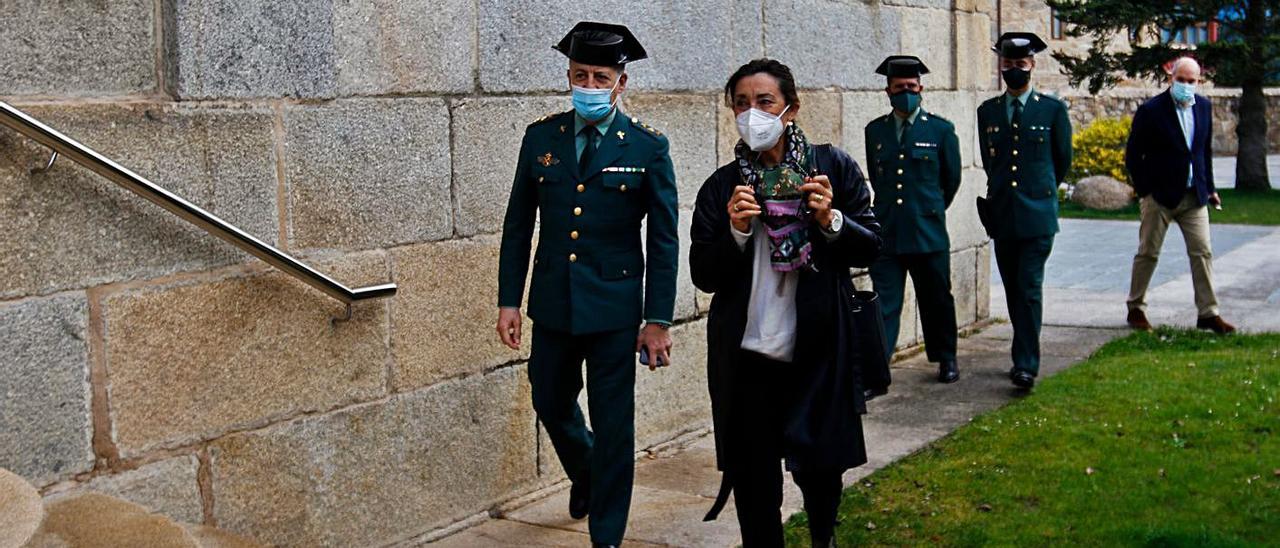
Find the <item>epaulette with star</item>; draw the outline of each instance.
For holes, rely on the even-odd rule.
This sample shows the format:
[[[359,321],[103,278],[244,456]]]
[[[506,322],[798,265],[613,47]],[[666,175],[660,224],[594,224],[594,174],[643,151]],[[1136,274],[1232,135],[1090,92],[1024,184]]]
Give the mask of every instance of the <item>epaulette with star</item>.
[[[664,134],[659,130],[641,121],[636,117],[631,117],[630,120],[633,125],[640,128],[652,136],[656,137],[660,137]]]
[[[954,126],[954,123],[944,117],[937,114],[933,112],[922,112],[921,115],[926,115],[931,118],[945,123]]]
[[[563,114],[562,112],[552,112],[541,117],[537,119],[530,123],[528,127],[532,127],[546,122],[551,120]]]

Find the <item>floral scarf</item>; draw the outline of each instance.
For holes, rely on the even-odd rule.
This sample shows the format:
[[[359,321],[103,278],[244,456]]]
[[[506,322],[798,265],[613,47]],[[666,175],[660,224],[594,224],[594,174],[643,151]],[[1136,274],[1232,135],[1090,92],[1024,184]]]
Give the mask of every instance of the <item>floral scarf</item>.
[[[802,131],[794,124],[789,124],[784,134],[787,143],[782,162],[776,167],[764,168],[750,158],[759,156],[740,140],[735,148],[735,156],[744,184],[752,188],[763,211],[760,217],[769,238],[771,267],[776,271],[783,272],[795,271],[810,265],[811,244],[808,239],[807,229],[813,218],[800,189],[808,175],[809,152],[810,148]]]

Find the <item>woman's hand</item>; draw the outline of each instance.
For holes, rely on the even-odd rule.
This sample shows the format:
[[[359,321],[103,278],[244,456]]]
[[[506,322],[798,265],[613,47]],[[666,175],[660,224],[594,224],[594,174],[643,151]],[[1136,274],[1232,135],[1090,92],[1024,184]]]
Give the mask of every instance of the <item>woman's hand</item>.
[[[740,233],[746,233],[750,230],[752,218],[761,214],[761,208],[755,199],[753,190],[750,186],[738,185],[734,190],[727,207],[732,227]]]
[[[832,206],[833,191],[829,178],[825,175],[817,175],[813,177],[805,177],[805,183],[800,190],[808,194],[808,208],[814,212],[815,219],[824,229],[830,227],[834,217]]]

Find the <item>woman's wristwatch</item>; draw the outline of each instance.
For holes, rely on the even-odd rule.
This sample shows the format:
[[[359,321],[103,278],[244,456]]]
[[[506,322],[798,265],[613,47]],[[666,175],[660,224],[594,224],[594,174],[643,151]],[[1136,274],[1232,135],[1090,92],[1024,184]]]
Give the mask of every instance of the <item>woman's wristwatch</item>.
[[[843,223],[843,215],[841,211],[837,209],[832,209],[833,216],[829,227],[819,227],[825,232],[832,235],[837,234],[841,231]]]

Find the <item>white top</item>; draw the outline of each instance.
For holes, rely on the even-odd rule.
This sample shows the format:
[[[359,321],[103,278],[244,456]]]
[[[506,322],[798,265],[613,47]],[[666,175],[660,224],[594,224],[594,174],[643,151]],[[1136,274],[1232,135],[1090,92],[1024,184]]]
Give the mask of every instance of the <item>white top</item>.
[[[765,237],[753,238],[753,234],[765,232],[759,227],[762,222],[757,218],[752,220],[749,232],[743,233],[730,226],[730,230],[739,248],[745,250],[748,241],[754,239],[754,259],[751,292],[748,307],[748,317],[740,348],[751,351],[781,362],[792,362],[796,337],[796,311],[795,296],[800,275],[798,271],[782,272],[773,269],[770,258],[769,239]],[[838,237],[843,218],[840,210],[835,210],[832,225],[833,232],[822,231],[829,241]]]
[[[1191,149],[1195,127],[1193,108],[1195,101],[1194,97],[1185,105],[1175,101],[1175,108],[1177,116],[1184,134],[1185,140],[1189,151]],[[1192,163],[1189,168],[1187,184],[1187,188],[1191,188],[1193,184],[1194,168]]]

